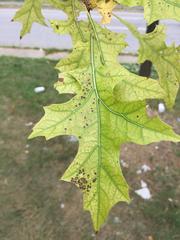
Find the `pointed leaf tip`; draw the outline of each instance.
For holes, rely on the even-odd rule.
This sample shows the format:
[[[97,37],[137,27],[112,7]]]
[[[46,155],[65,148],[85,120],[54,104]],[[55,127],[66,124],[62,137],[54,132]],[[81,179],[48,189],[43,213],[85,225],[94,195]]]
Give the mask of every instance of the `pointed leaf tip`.
[[[24,4],[23,5],[16,13],[13,19],[15,21],[21,22],[23,26],[21,32],[21,37],[30,32],[32,25],[35,22],[40,24],[45,25],[44,17],[43,16],[41,10],[42,4],[42,0],[25,0]]]

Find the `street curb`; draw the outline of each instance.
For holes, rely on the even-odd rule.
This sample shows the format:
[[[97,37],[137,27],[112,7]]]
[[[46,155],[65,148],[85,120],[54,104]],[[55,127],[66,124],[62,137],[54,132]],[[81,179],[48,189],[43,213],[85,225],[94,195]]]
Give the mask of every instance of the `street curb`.
[[[66,51],[61,51],[50,54],[46,54],[46,51],[42,49],[31,49],[15,48],[11,48],[1,47],[0,50],[0,56],[5,56],[21,58],[27,58],[38,59],[45,58],[45,59],[57,61],[66,57],[70,53]],[[118,59],[120,63],[137,63],[137,55],[123,54],[119,56]]]

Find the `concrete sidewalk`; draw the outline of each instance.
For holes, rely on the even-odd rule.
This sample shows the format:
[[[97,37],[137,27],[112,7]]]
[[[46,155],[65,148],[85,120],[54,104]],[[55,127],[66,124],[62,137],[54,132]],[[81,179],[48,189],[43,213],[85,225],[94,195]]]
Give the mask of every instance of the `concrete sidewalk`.
[[[22,39],[19,38],[21,28],[21,24],[17,22],[11,22],[11,20],[17,10],[22,3],[20,2],[0,2],[0,51],[0,56],[9,56],[29,58],[45,58],[53,60],[56,60],[64,58],[72,48],[72,43],[71,39],[69,35],[61,35],[55,34],[51,28],[45,27],[38,24],[34,23],[30,34],[28,34]],[[119,61],[123,63],[137,63],[137,53],[139,46],[138,40],[134,38],[127,28],[117,21],[117,19],[113,18],[111,23],[107,27],[111,30],[115,32],[122,33],[126,34],[126,39],[128,46],[124,49],[123,54],[119,57]],[[134,8],[134,12],[129,10],[118,11],[116,15],[120,15],[124,19],[136,25],[138,29],[141,33],[145,33],[146,27],[146,23],[143,16],[142,8]],[[166,43],[170,46],[173,42],[178,46],[180,43],[179,34],[180,36],[180,25],[178,22],[171,20],[164,20],[160,22],[165,25],[167,29],[167,34]],[[48,9],[43,9],[44,16],[48,19],[66,19],[66,17],[62,11],[46,8]],[[95,21],[99,22],[101,18],[97,12],[93,12],[92,14]],[[6,3],[9,7],[13,4],[16,6],[13,8],[1,8]],[[57,51],[53,51],[51,54],[47,54],[48,51],[42,49],[57,49]],[[87,17],[85,13],[81,13],[79,18],[83,20]]]
[[[0,56],[7,56],[23,58],[33,58],[37,59],[44,58],[51,60],[55,60],[56,61],[65,58],[69,53],[70,52],[64,51],[58,51],[50,54],[46,54],[46,51],[43,49],[32,49],[14,48],[0,48]],[[119,62],[122,63],[137,63],[137,56],[135,55],[125,54],[121,54],[123,55],[119,56]]]
[[[23,39],[20,40],[20,32],[22,25],[18,22],[11,22],[11,18],[12,19],[17,9],[8,8],[4,9],[0,9],[0,46],[5,47],[30,48],[58,49],[61,51],[69,49],[69,51],[72,47],[72,42],[71,37],[67,34],[61,35],[54,33],[52,29],[49,27],[42,26],[36,23],[33,24],[32,29],[30,34],[25,35]],[[126,34],[126,39],[128,46],[124,49],[124,53],[128,54],[131,53],[136,54],[139,46],[137,39],[135,39],[129,31],[126,26],[122,25],[117,19],[113,17],[111,23],[106,27],[114,32]],[[142,12],[117,11],[117,15],[121,17],[125,20],[136,25],[140,33],[145,33],[146,29],[146,23]],[[164,20],[160,22],[167,27],[167,34],[166,43],[170,46],[173,42],[178,46],[180,43],[179,34],[180,36],[180,23],[170,20]],[[66,15],[61,11],[50,9],[44,9],[43,12],[44,15],[47,20],[47,25],[49,24],[48,19],[57,19],[66,20]],[[92,14],[93,18],[96,22],[100,22],[101,18],[99,14],[95,10]],[[85,21],[87,18],[86,14],[82,12],[78,18]]]

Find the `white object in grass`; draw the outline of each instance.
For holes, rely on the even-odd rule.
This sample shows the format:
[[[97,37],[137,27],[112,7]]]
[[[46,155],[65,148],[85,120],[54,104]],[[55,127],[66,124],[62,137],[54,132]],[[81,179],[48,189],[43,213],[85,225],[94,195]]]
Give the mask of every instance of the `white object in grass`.
[[[140,169],[137,170],[136,173],[139,174],[145,173],[149,171],[151,171],[151,169],[148,165],[144,164],[143,164]]]
[[[61,209],[64,209],[65,208],[65,204],[63,203],[60,204]]]
[[[139,169],[135,172],[138,174],[142,174],[142,170],[140,169]]]
[[[147,187],[147,183],[145,181],[141,180],[141,186],[142,188],[146,188]]]
[[[127,168],[130,166],[122,159],[120,162],[121,162],[122,167]]]
[[[24,126],[27,126],[28,127],[33,125],[33,122],[29,122],[24,124],[26,125]]]
[[[177,120],[177,122],[180,122],[180,117],[178,117]]]
[[[68,138],[69,142],[75,143],[79,141],[78,140],[75,136],[71,135],[73,136],[69,136]]]
[[[34,89],[35,94],[36,93],[41,93],[45,91],[45,87],[41,86],[37,87]]]
[[[136,190],[135,193],[141,197],[142,198],[146,200],[148,200],[152,197],[149,189],[147,186],[147,183],[142,180],[141,181],[141,189]]]
[[[164,103],[159,103],[158,106],[158,112],[160,113],[164,113],[166,109]]]
[[[151,168],[147,165],[145,164],[141,166],[142,171],[145,172],[151,171]]]
[[[120,221],[119,217],[116,216],[116,218],[115,216],[113,222],[116,224],[120,223]]]
[[[142,198],[146,200],[149,200],[151,198],[151,194],[149,189],[146,187],[147,188],[143,188],[135,191],[135,193],[141,197]]]

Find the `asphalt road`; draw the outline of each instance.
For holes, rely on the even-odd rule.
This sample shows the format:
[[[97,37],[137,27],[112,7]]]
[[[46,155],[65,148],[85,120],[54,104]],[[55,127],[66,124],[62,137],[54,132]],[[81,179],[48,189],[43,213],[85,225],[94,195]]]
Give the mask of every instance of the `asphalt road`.
[[[30,34],[27,34],[21,41],[19,38],[21,24],[11,21],[17,9],[7,9],[0,9],[0,46],[30,47],[45,48],[70,49],[71,49],[72,45],[70,36],[66,35],[61,36],[54,33],[51,28],[42,26],[38,24],[34,23]],[[109,28],[114,31],[125,33],[127,34],[127,41],[129,45],[125,50],[125,52],[132,53],[136,53],[138,48],[138,42],[134,38],[129,32],[127,28],[121,24],[114,18]],[[172,20],[164,20],[160,21],[167,26],[167,44],[171,44],[173,41],[178,46],[180,43],[180,23]],[[143,13],[139,12],[120,12],[116,15],[120,15],[124,19],[135,24],[138,28],[141,33],[145,32],[146,26],[143,16]],[[57,10],[45,9],[47,10],[43,10],[43,14],[45,15],[46,19],[65,19],[66,15]],[[100,18],[98,14],[94,12],[93,17],[94,19],[99,22]],[[87,15],[83,14],[79,18],[85,19]]]

